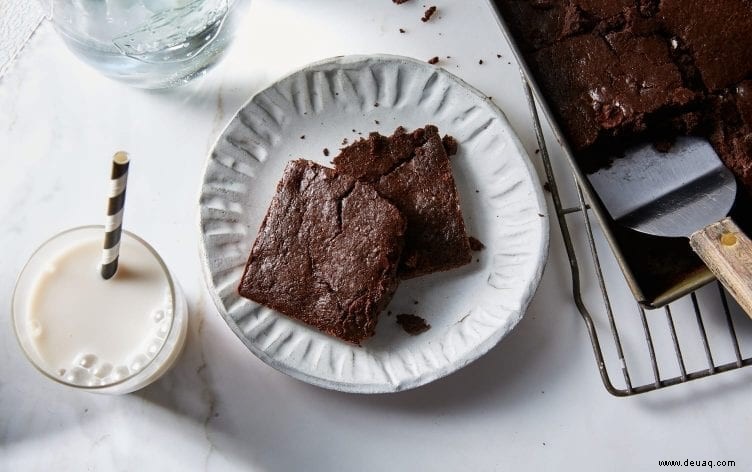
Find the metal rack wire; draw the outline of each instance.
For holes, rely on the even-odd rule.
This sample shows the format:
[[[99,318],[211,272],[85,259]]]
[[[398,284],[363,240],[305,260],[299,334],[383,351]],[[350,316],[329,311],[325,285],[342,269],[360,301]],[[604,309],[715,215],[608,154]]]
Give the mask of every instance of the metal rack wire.
[[[752,365],[752,357],[744,356],[738,330],[743,329],[748,337],[752,338],[752,329],[746,317],[720,284],[709,293],[706,287],[660,309],[647,312],[635,302],[635,310],[627,309],[630,304],[619,304],[625,308],[615,315],[611,300],[613,291],[604,275],[601,258],[610,256],[610,251],[601,255],[591,220],[591,210],[574,175],[570,175],[576,194],[576,205],[564,207],[552,163],[547,149],[534,98],[530,87],[523,75],[523,83],[544,168],[569,262],[572,278],[572,295],[588,331],[599,372],[606,390],[613,395],[623,397],[652,391]],[[582,252],[590,258],[599,293],[599,300],[589,301],[583,297]],[[570,229],[574,224],[581,225],[586,238],[586,249],[578,251]],[[696,331],[696,339],[691,340],[687,332],[679,333],[678,324],[686,331],[691,325]],[[621,370],[622,379],[611,379],[612,370]],[[593,303],[601,303],[603,309],[591,310]],[[728,357],[726,362],[720,361],[723,353]],[[701,310],[701,305],[710,305],[710,309]],[[659,324],[661,311],[665,322]]]

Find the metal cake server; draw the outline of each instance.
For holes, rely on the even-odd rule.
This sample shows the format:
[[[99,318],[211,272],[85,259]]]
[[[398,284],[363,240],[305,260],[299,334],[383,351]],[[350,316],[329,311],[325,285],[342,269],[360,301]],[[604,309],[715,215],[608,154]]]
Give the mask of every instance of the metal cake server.
[[[752,242],[727,215],[735,200],[737,188],[734,176],[723,164],[707,140],[693,137],[681,137],[666,154],[659,152],[649,143],[629,150],[623,158],[615,159],[612,166],[589,175],[589,180],[612,218],[620,224],[644,233],[666,237],[688,237],[692,248],[734,297],[748,315],[752,318]]]

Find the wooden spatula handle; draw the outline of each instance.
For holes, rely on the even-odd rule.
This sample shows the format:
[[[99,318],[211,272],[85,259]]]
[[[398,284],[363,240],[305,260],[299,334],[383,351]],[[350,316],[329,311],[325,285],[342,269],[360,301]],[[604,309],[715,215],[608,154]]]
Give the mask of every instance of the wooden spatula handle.
[[[752,318],[752,242],[729,217],[722,220],[692,234],[690,238],[691,247],[703,260],[712,272],[733,296],[747,314]]]

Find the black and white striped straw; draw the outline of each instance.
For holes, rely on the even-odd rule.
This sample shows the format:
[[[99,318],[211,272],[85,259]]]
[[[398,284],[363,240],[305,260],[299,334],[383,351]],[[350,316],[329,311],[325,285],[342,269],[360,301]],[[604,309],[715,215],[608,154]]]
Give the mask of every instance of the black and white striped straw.
[[[122,150],[113,155],[110,185],[107,208],[107,219],[105,225],[105,232],[101,268],[101,276],[106,280],[114,276],[117,271],[124,209],[129,162],[128,154]]]

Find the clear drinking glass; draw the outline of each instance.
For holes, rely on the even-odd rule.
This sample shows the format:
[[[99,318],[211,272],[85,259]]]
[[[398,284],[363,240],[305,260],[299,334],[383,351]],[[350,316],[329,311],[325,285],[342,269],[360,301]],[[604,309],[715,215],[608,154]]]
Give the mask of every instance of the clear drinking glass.
[[[165,88],[183,84],[204,73],[221,58],[233,36],[241,16],[250,0],[45,0],[50,3],[53,24],[69,48],[80,58],[107,76],[140,88]]]
[[[99,246],[104,233],[104,226],[85,226],[68,230],[53,236],[36,250],[20,273],[13,293],[11,310],[14,332],[25,355],[38,371],[54,381],[84,391],[112,394],[125,394],[142,388],[158,379],[171,367],[180,355],[186,339],[188,323],[188,309],[182,290],[156,251],[142,239],[125,230],[121,237],[121,264],[115,276],[102,284],[128,284],[129,298],[116,300],[97,298],[90,287],[73,286],[64,293],[39,289],[47,276],[59,281],[72,271],[91,271],[92,277],[99,277],[98,260],[85,257],[73,257],[66,259],[65,255],[79,255],[75,251],[93,241]],[[160,295],[159,309],[141,313],[137,312],[139,293],[153,289],[157,284]],[[147,264],[126,264],[128,246],[138,253]],[[81,353],[75,356],[57,356],[61,341],[69,352]],[[81,312],[71,310],[90,311],[99,314],[95,319],[76,315]],[[53,321],[40,313],[43,307],[52,307]],[[120,351],[117,355],[99,352],[96,348]],[[153,267],[151,277],[147,276],[144,266]],[[57,349],[50,348],[53,343],[58,343]]]

